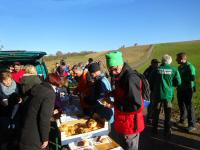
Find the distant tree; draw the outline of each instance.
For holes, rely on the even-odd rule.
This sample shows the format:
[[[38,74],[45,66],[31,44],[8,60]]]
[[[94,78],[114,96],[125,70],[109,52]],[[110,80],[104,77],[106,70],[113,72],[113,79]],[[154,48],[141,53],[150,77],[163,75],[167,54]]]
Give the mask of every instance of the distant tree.
[[[134,46],[137,46],[138,44],[139,43],[135,43]]]
[[[95,53],[93,51],[82,51],[79,53],[84,55],[86,54]]]
[[[4,46],[2,45],[0,45],[0,51],[3,50]]]
[[[63,52],[61,51],[57,51],[56,54],[56,56],[62,56],[63,54]]]
[[[113,51],[120,51],[124,49],[125,49],[125,45],[122,45],[121,47],[116,50]]]
[[[4,45],[2,43],[0,39],[0,51],[4,49]]]
[[[125,45],[122,45],[121,47],[122,49],[125,48]]]

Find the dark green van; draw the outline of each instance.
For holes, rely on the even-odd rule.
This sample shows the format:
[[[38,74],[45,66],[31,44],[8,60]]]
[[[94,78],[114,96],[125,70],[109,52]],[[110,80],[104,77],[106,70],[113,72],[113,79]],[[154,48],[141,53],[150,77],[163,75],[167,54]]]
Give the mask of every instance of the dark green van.
[[[42,58],[46,55],[46,52],[36,51],[0,51],[0,71],[2,71],[9,68],[7,67],[11,65],[15,62],[19,62],[23,65],[30,64],[35,66],[39,76],[40,76],[44,79],[45,79],[48,73],[48,71],[44,62]]]

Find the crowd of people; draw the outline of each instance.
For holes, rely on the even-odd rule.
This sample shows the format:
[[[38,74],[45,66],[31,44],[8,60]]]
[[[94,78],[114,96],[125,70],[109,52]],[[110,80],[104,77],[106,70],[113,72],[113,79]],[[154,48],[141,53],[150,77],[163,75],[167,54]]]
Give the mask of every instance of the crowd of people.
[[[71,67],[63,60],[56,64],[54,71],[47,76],[45,80],[41,80],[36,69],[33,65],[27,64],[22,68],[20,63],[16,62],[0,73],[0,148],[6,145],[8,149],[33,150],[48,149],[50,125],[51,117],[63,109],[62,102],[67,100],[66,108],[70,103],[70,94],[77,95],[80,100],[80,105],[84,114],[91,117],[95,114],[97,114],[109,122],[111,130],[109,135],[125,149],[134,150],[138,149],[140,133],[145,129],[145,121],[143,116],[144,102],[142,91],[144,85],[137,71],[131,68],[124,60],[121,52],[117,51],[113,51],[105,55],[107,67],[109,74],[109,78],[101,71],[101,62],[95,62],[91,57],[86,65],[78,63]],[[171,65],[172,61],[172,57],[166,54],[162,57],[160,62],[158,59],[152,59],[151,64],[145,71],[144,74],[149,83],[151,92],[149,101],[151,102],[148,108],[146,123],[152,124],[152,133],[157,135],[158,129],[159,114],[163,106],[165,115],[164,130],[164,135],[169,137],[173,134],[171,129],[172,103],[174,96],[175,87],[177,87],[177,95],[180,112],[180,119],[178,124],[185,126],[187,117],[188,123],[187,129],[189,133],[195,129],[195,116],[192,101],[193,92],[195,92],[195,67],[191,63],[187,61],[187,57],[185,53],[179,53],[176,60],[180,65],[177,69]],[[69,83],[76,83],[76,88],[71,91],[69,89]]]
[[[196,71],[194,65],[188,61],[187,62],[187,57],[185,53],[182,52],[177,54],[176,60],[179,65],[177,69],[171,65],[172,61],[172,57],[169,55],[163,55],[161,62],[156,59],[153,59],[150,66],[145,70],[144,74],[148,80],[150,85],[151,91],[151,103],[148,109],[147,123],[152,123],[153,127],[153,134],[157,134],[158,123],[159,117],[160,112],[163,106],[165,115],[164,130],[164,134],[169,137],[172,133],[171,126],[172,106],[172,102],[174,98],[174,90],[176,86],[177,92],[177,96],[178,104],[180,112],[180,118],[176,125],[183,127],[189,132],[191,132],[196,129],[195,126],[195,114],[192,102],[193,93],[195,92],[195,79]]]
[[[15,62],[13,66],[4,71],[0,72],[0,134],[0,142],[1,148],[3,147],[7,149],[21,149],[25,150],[38,149],[43,149],[47,147],[48,143],[50,124],[50,120],[54,106],[55,96],[54,88],[61,86],[61,82],[60,77],[55,74],[49,74],[45,81],[43,83],[37,74],[36,68],[32,65],[26,65],[22,68],[20,62]]]

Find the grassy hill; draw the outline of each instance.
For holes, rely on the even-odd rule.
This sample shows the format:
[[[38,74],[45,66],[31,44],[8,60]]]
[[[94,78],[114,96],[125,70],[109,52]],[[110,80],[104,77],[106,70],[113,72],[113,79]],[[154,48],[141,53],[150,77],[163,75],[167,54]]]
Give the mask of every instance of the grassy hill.
[[[171,55],[173,58],[173,60],[172,65],[177,66],[178,66],[177,62],[176,61],[176,54],[180,52],[185,52],[187,55],[188,61],[189,61],[195,65],[197,73],[196,79],[197,91],[194,95],[193,100],[195,108],[196,116],[199,121],[200,121],[200,40],[196,41],[183,42],[173,43],[163,43],[155,45],[154,44],[154,48],[149,60],[142,66],[139,69],[140,72],[143,72],[145,68],[147,68],[150,63],[151,59],[154,58],[161,59],[162,55],[167,54]],[[175,110],[178,110],[177,101],[175,96],[174,103]]]
[[[70,56],[66,58],[66,57],[63,56],[63,58],[61,57],[53,57],[53,59],[49,59],[46,57],[45,61],[47,65],[48,70],[51,72],[51,70],[55,67],[55,63],[60,61],[60,59],[64,59],[68,64],[73,65],[80,62],[86,63],[88,59],[88,58],[92,58],[96,61],[101,61],[102,63],[103,70],[106,70],[105,55],[109,51],[104,51],[102,52],[93,53],[87,54],[78,54],[74,56]],[[145,46],[135,46],[124,48],[119,49],[122,51],[125,61],[129,63],[132,66],[138,62],[139,62],[145,58],[146,58],[146,53],[147,55],[149,48],[152,46],[148,45],[143,45]]]
[[[193,98],[195,109],[196,115],[198,120],[200,121],[200,68],[200,40],[195,41],[180,42],[172,43],[166,43],[156,44],[152,46],[153,45],[133,46],[119,49],[123,52],[124,60],[129,63],[132,67],[136,68],[141,72],[142,72],[147,68],[150,63],[151,59],[154,58],[161,59],[162,55],[167,54],[171,55],[173,59],[173,61],[172,65],[176,66],[177,67],[178,65],[175,60],[176,58],[176,54],[180,52],[186,52],[189,61],[193,63],[196,67],[197,71],[197,76],[196,81],[197,87],[197,91],[194,95],[194,100]],[[90,59],[90,57],[96,60],[101,60],[104,71],[106,67],[105,62],[105,54],[109,51],[105,51],[103,52],[94,53],[83,55],[79,55],[68,57],[65,59],[67,63],[72,64],[72,65],[78,63],[78,62],[82,62],[86,63],[89,57]],[[50,70],[54,67],[56,62],[59,62],[60,58],[56,58],[52,61],[46,61],[48,69]],[[174,104],[174,110],[178,112],[177,101],[175,95]]]

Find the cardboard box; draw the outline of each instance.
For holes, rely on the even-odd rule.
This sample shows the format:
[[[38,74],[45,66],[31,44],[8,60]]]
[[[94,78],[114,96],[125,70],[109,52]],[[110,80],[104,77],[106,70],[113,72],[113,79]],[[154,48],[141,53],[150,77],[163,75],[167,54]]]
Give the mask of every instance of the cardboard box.
[[[64,133],[66,132],[60,132],[61,141],[61,145],[66,145],[72,142],[75,142],[80,141],[84,139],[88,139],[90,138],[99,136],[104,135],[108,135],[109,131],[108,122],[103,119],[102,119],[98,117],[94,117],[94,119],[101,123],[103,127],[99,129],[85,133],[74,135],[68,136]],[[67,125],[73,125],[77,123],[84,123],[88,120],[86,119],[78,119],[76,120],[65,122]],[[60,125],[57,121],[57,126],[59,127]]]

